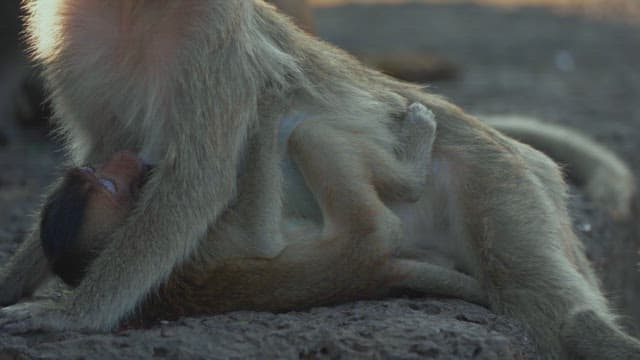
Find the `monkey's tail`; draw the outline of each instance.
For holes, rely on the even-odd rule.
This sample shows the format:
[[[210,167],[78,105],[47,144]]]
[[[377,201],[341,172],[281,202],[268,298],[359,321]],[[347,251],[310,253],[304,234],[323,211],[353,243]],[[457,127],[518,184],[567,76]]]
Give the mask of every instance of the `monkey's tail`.
[[[584,186],[587,195],[594,201],[604,207],[616,218],[623,219],[630,217],[633,201],[636,194],[636,183],[633,173],[628,167],[616,154],[589,138],[572,129],[554,124],[546,123],[536,119],[517,115],[480,116],[485,122],[496,129],[517,140],[526,143],[543,152],[556,161],[566,167],[569,177],[578,185]]]
[[[589,310],[583,310],[575,313],[569,316],[562,328],[561,335],[564,345],[572,358],[600,360],[623,359],[640,359],[640,342],[632,337],[624,333],[615,326],[606,322],[593,311]]]

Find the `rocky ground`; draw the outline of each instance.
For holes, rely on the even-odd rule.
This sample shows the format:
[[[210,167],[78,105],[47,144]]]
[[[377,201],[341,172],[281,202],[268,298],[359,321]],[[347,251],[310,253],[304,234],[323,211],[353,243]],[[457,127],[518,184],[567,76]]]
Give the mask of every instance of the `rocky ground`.
[[[431,84],[431,90],[443,94],[473,113],[514,113],[534,116],[580,129],[620,154],[635,171],[639,172],[640,100],[640,32],[638,28],[615,20],[599,21],[573,15],[558,15],[541,8],[505,9],[466,4],[450,5],[407,4],[394,6],[351,6],[323,9],[316,11],[318,28],[321,36],[351,51],[362,53],[379,53],[412,50],[435,52],[457,64],[461,72],[456,79]],[[0,334],[0,359],[45,358],[253,358],[272,357],[295,358],[401,358],[480,359],[534,358],[528,338],[515,323],[476,306],[455,300],[431,299],[392,299],[381,301],[356,303],[295,313],[279,314],[244,312],[205,318],[189,318],[148,329],[129,329],[114,334],[42,333],[19,336]],[[18,124],[12,110],[14,80],[25,70],[9,51],[3,51],[0,67],[0,264],[5,262],[29,226],[28,215],[52,177],[62,157],[56,145],[45,137],[42,129]],[[632,326],[640,321],[640,283],[637,268],[640,226],[636,216],[631,221],[616,223],[582,196],[577,189],[572,204],[576,227],[588,246],[588,250],[602,277],[607,292],[620,310],[630,330],[637,333],[639,329]],[[10,31],[6,21],[0,29]]]

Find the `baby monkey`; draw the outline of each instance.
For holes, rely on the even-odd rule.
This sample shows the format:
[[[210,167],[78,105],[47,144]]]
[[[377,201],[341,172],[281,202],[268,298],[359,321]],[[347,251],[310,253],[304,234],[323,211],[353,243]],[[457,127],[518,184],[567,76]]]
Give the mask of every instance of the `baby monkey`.
[[[106,162],[96,166],[85,166],[69,170],[64,177],[62,184],[47,200],[41,220],[41,240],[44,251],[53,272],[70,286],[77,286],[91,263],[105,246],[103,241],[114,228],[123,221],[134,205],[140,190],[151,170],[136,154],[126,151],[117,153]]]
[[[486,305],[486,295],[478,281],[438,261],[438,256],[424,256],[421,262],[403,258],[402,244],[394,242],[403,235],[394,232],[395,226],[384,221],[392,212],[381,204],[375,205],[377,194],[374,188],[386,188],[379,176],[365,172],[349,176],[350,172],[369,161],[376,161],[378,173],[383,173],[380,154],[376,150],[359,143],[357,136],[349,133],[332,132],[330,137],[325,134],[326,126],[307,120],[281,139],[291,151],[299,142],[308,144],[318,138],[330,138],[334,145],[358,148],[361,156],[352,158],[348,164],[323,159],[316,151],[309,154],[311,167],[284,166],[286,194],[284,201],[286,210],[281,225],[288,244],[277,256],[270,258],[236,256],[224,261],[206,260],[220,254],[204,250],[201,255],[190,258],[171,274],[155,293],[146,299],[131,320],[153,320],[242,310],[287,311],[360,299],[375,298],[406,290],[458,298]],[[40,239],[52,272],[73,288],[78,286],[92,263],[107,246],[110,234],[125,222],[132,213],[143,185],[153,170],[132,152],[124,151],[115,154],[102,164],[71,169],[65,174],[62,184],[47,200],[42,214]],[[429,162],[436,126],[432,113],[421,104],[412,104],[396,130],[405,145],[399,156],[397,164],[414,162],[415,158],[420,159],[416,170],[423,179],[427,177],[426,168],[421,162]],[[363,193],[353,198],[334,195],[355,185]],[[311,201],[323,209],[321,219],[305,212]],[[381,227],[380,234],[373,236],[366,235],[375,226]],[[305,179],[295,176],[297,170],[305,170]],[[205,242],[215,241],[215,232],[211,232]],[[307,191],[313,192],[315,196],[301,194]],[[322,191],[329,193],[319,197]]]

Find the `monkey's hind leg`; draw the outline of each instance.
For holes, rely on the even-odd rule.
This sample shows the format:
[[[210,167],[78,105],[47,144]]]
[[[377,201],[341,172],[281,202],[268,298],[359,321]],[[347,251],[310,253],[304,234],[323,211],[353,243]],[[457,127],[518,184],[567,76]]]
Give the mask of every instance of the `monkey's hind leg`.
[[[368,232],[375,228],[385,228],[380,222],[389,222],[388,229],[401,234],[399,219],[385,205],[379,198],[374,185],[376,174],[371,172],[369,158],[384,154],[384,150],[357,135],[334,128],[316,120],[297,125],[288,140],[288,150],[303,175],[304,179],[322,212],[325,235],[332,234]],[[395,162],[387,156],[382,165],[388,172]]]
[[[346,240],[349,253],[342,255],[357,254],[357,259],[353,259],[352,263],[358,265],[380,263],[375,268],[381,272],[373,276],[375,285],[384,292],[386,288],[413,290],[436,295],[457,297],[479,304],[487,304],[486,295],[479,282],[464,274],[432,263],[401,259],[390,259],[390,255],[396,250],[403,235],[399,220],[380,199],[374,190],[373,183],[387,181],[386,172],[369,172],[372,165],[365,160],[372,155],[378,156],[378,167],[381,162],[387,171],[400,162],[388,159],[384,151],[368,142],[360,143],[350,134],[330,127],[320,122],[307,122],[295,129],[289,141],[289,148],[323,213],[325,236]],[[435,122],[424,106],[418,104],[412,109],[406,129],[407,137],[403,143],[409,149],[406,159],[420,166],[428,160],[435,133]],[[326,149],[331,150],[331,155],[322,153]],[[356,151],[366,149],[364,153]]]
[[[386,235],[380,237],[381,241],[388,244],[390,249],[398,246],[403,233],[399,219],[385,204],[382,200],[413,198],[417,199],[424,189],[424,183],[432,146],[436,135],[436,124],[433,114],[424,105],[416,103],[409,106],[407,113],[401,121],[400,128],[401,134],[396,134],[397,147],[404,149],[398,154],[363,135],[335,128],[320,119],[308,121],[297,126],[288,138],[288,150],[304,176],[305,180],[322,212],[325,235],[327,231],[339,234],[344,231],[352,235],[360,231],[371,231],[376,228]]]
[[[571,229],[571,222],[565,205],[557,202],[554,196],[565,193],[566,189],[560,170],[551,162],[526,162],[519,155],[491,152],[492,157],[479,158],[471,170],[476,187],[483,190],[465,194],[467,199],[463,201],[468,217],[473,224],[474,241],[482,267],[482,282],[489,296],[491,310],[517,318],[526,326],[535,340],[541,357],[545,359],[567,358],[575,352],[582,358],[595,359],[615,358],[617,344],[626,347],[625,353],[634,353],[638,348],[619,331],[606,299],[600,291],[578,268],[580,263],[574,258],[585,254],[569,251],[580,242]],[[507,170],[500,173],[498,179],[493,172],[500,166]],[[588,317],[574,317],[584,311],[594,316]],[[596,349],[589,344],[601,341],[603,345]],[[537,174],[542,172],[547,173],[544,183]],[[475,189],[462,188],[458,191],[467,191]],[[541,167],[532,172],[534,166]],[[572,340],[579,345],[572,345]]]
[[[393,272],[398,272],[405,275],[401,279],[392,284],[393,287],[403,290],[411,290],[426,294],[436,295],[457,298],[477,304],[487,306],[488,302],[487,296],[479,281],[469,276],[455,270],[447,268],[443,266],[421,261],[402,259],[396,259],[392,261]]]

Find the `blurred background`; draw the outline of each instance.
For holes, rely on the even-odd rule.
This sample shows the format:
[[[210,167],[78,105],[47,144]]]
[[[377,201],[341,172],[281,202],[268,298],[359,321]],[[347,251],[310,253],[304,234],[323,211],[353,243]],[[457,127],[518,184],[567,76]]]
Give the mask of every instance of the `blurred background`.
[[[471,0],[465,1],[427,0],[423,1],[381,0],[272,0],[297,19],[302,27],[324,39],[357,55],[361,60],[394,76],[429,85],[429,91],[442,94],[471,113],[480,114],[522,114],[574,127],[603,143],[621,156],[640,177],[640,70],[640,0]],[[0,3],[0,263],[4,262],[27,230],[30,222],[28,215],[37,204],[45,186],[50,183],[63,157],[58,144],[49,136],[48,111],[40,82],[24,56],[19,38],[20,25],[18,1],[5,0]],[[574,185],[571,205],[576,228],[601,276],[608,295],[616,305],[630,331],[639,334],[640,312],[640,276],[638,272],[640,224],[637,213],[628,221],[615,221],[583,197],[579,187]]]

